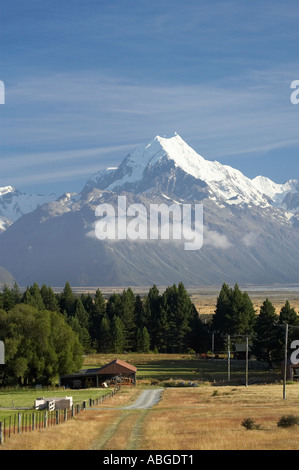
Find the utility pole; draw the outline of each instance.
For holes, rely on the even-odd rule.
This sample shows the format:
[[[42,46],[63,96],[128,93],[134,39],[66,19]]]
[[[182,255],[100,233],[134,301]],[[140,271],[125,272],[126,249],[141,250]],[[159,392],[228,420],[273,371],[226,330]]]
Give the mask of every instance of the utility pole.
[[[230,335],[227,335],[227,339],[228,355],[228,381],[230,381]]]
[[[283,390],[283,399],[286,399],[286,387],[287,369],[287,362],[288,344],[288,323],[285,323],[285,348],[284,367],[284,371]]]
[[[246,336],[246,363],[245,380],[245,386],[248,387],[248,350],[249,346],[248,341],[248,336]]]

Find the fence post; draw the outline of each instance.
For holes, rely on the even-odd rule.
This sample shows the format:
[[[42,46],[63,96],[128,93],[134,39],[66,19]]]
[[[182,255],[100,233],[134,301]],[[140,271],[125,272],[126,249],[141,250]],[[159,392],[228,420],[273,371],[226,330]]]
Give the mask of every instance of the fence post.
[[[21,421],[22,417],[21,413],[18,413],[18,432],[20,435],[21,431]]]
[[[45,412],[44,419],[44,427],[47,428],[48,415],[46,410]]]
[[[35,413],[33,413],[32,416],[32,430],[36,429],[35,428]]]
[[[2,445],[4,441],[4,432],[3,427],[3,423],[1,420],[0,425],[0,445]]]

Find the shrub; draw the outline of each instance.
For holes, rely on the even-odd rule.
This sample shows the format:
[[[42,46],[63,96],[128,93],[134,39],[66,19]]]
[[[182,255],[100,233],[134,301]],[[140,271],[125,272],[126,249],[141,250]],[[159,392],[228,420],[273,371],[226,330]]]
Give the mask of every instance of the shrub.
[[[282,416],[279,421],[278,420],[277,426],[282,427],[291,427],[299,424],[299,418],[293,415],[289,415],[285,416]]]
[[[253,419],[249,418],[245,419],[244,419],[242,423],[242,427],[243,425],[247,430],[260,429],[260,425],[256,424]]]

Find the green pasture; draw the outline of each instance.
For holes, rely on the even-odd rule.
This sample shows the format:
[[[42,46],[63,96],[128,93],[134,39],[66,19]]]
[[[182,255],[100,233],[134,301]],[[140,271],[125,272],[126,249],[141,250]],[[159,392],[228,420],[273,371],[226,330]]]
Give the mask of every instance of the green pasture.
[[[120,359],[128,363],[137,367],[137,385],[140,386],[154,384],[164,385],[164,382],[171,381],[191,381],[215,383],[219,384],[223,383],[227,383],[228,375],[228,364],[226,359],[197,359],[194,355],[178,354],[147,354],[129,353],[116,356]],[[280,369],[269,370],[265,369],[249,369],[248,376],[249,383],[266,383],[281,381],[281,374]],[[245,382],[245,361],[239,361],[231,360],[230,365],[230,378],[232,384],[241,385]],[[116,358],[115,355],[107,354],[95,354],[86,357],[84,367],[89,368],[96,367],[100,367],[110,362]]]
[[[116,356],[120,359],[137,367],[137,386],[141,388],[151,386],[175,386],[184,381],[187,386],[189,382],[195,382],[199,385],[204,384],[214,384],[218,386],[229,384],[239,386],[245,385],[245,361],[230,361],[230,379],[228,383],[228,362],[224,359],[196,359],[193,355],[163,354],[143,354],[131,353]],[[90,399],[95,399],[106,393],[107,389],[98,389],[66,390],[57,388],[41,389],[20,388],[14,389],[2,388],[0,392],[0,420],[23,409],[33,409],[34,401],[37,397],[57,397],[72,396],[74,404],[78,404]],[[270,370],[264,369],[253,370],[249,368],[248,373],[248,384],[267,383],[281,382],[281,373],[279,369]],[[83,368],[101,367],[115,359],[115,355],[94,354],[86,357]]]
[[[33,410],[35,399],[39,397],[49,398],[52,397],[59,397],[72,396],[74,405],[81,404],[85,401],[91,399],[95,399],[108,393],[107,389],[88,389],[76,390],[50,389],[41,389],[43,390],[26,388],[22,389],[21,388],[15,389],[7,389],[3,388],[0,392],[0,421],[9,416],[17,412]]]
[[[227,384],[229,375],[228,370],[228,364],[226,360],[198,360],[194,359],[166,360],[161,359],[148,364],[142,363],[136,365],[138,371],[137,376],[137,380],[147,380],[152,379],[152,382],[178,381],[195,381],[199,383],[215,383],[219,384],[223,383]],[[264,369],[258,370],[248,369],[248,379],[249,383],[270,382],[274,382],[281,379],[279,370],[266,370]],[[245,361],[240,361],[240,363],[235,362],[231,362],[230,367],[230,383],[237,385],[242,385],[245,381],[245,376],[246,370]]]

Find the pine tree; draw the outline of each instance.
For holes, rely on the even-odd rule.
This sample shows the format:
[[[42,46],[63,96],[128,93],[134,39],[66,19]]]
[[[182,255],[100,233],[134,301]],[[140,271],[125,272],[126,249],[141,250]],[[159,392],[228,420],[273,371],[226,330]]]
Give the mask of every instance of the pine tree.
[[[144,326],[143,328],[138,329],[137,334],[137,352],[142,353],[148,353],[150,349],[150,339],[149,334],[146,327]]]
[[[213,324],[213,329],[222,333],[226,334],[229,330],[230,325],[229,318],[231,311],[232,295],[232,291],[226,283],[224,283],[217,298],[215,314],[214,314],[212,322]]]
[[[121,297],[122,303],[122,308],[120,312],[120,317],[122,321],[124,328],[125,345],[125,349],[128,351],[136,350],[136,334],[135,311],[135,296],[131,288],[128,288],[125,292],[124,290]]]
[[[234,289],[229,288],[227,284],[224,283],[217,299],[215,314],[212,323],[213,329],[225,335],[227,334],[234,335],[251,334],[253,331],[256,319],[255,311],[251,300],[246,292],[242,293],[237,283],[235,284]]]
[[[139,329],[149,324],[149,317],[148,317],[146,309],[144,308],[144,304],[139,294],[137,294],[135,298],[135,307],[134,305],[135,320],[136,328]]]
[[[106,303],[101,291],[97,288],[92,306],[90,312],[90,332],[92,340],[99,345],[102,340],[101,325],[103,319],[106,314]]]
[[[282,360],[284,356],[285,340],[285,328],[283,327],[285,324],[289,324],[288,335],[288,351],[290,350],[290,346],[293,340],[299,340],[299,328],[292,328],[292,326],[299,327],[299,320],[297,314],[290,304],[288,300],[287,300],[282,308],[281,308],[279,316],[279,323],[282,327],[278,328],[277,327],[278,347],[277,354],[277,358]]]
[[[286,323],[290,325],[298,325],[299,321],[297,314],[294,309],[295,308],[291,308],[290,303],[287,299],[284,306],[281,309],[279,317],[279,321],[281,324]]]
[[[62,313],[65,312],[67,316],[67,317],[72,316],[74,316],[77,297],[76,296],[73,292],[72,290],[69,282],[66,282],[65,286],[61,294],[60,293],[59,299],[60,309]]]
[[[30,287],[31,299],[31,305],[38,309],[38,310],[42,310],[46,308],[45,307],[40,290],[38,285],[36,282]]]
[[[75,318],[77,318],[81,327],[86,329],[87,331],[89,328],[89,318],[88,314],[83,305],[81,298],[79,298],[76,300],[75,309]]]
[[[59,303],[57,299],[57,297],[51,287],[47,287],[44,283],[40,290],[40,291],[44,305],[47,310],[59,312],[60,311],[59,307]]]
[[[277,326],[279,318],[272,303],[267,299],[266,299],[260,308],[260,312],[257,318],[255,326],[255,330],[256,336],[253,340],[252,352],[256,356],[258,360],[267,361],[270,367],[272,366],[272,361],[274,360],[277,353],[278,343],[278,331]]]
[[[99,340],[98,344],[98,348],[99,352],[106,353],[107,353],[111,352],[112,346],[112,334],[111,329],[110,322],[107,315],[105,314],[102,318],[99,329],[98,336]]]
[[[111,352],[116,353],[123,353],[124,351],[125,340],[124,331],[124,327],[122,321],[119,316],[115,315],[114,316],[111,325]]]
[[[1,309],[2,307],[5,311],[9,311],[12,307],[13,308],[16,303],[18,303],[17,301],[15,304],[15,299],[11,289],[6,285],[4,285],[3,290],[1,294]]]
[[[159,349],[159,344],[158,338],[161,334],[161,330],[159,325],[161,313],[161,297],[158,289],[155,283],[149,290],[148,294],[145,296],[143,305],[144,305],[145,318],[147,319],[147,327],[151,340],[151,350]]]

